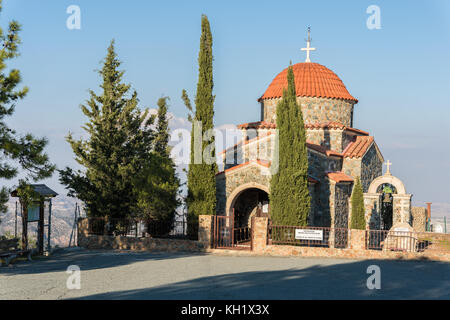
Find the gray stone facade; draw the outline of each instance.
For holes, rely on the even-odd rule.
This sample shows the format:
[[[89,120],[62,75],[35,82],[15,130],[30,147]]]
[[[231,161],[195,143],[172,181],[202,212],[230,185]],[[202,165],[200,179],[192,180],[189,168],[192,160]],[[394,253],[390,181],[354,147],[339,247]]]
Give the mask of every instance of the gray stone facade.
[[[305,123],[324,123],[330,121],[335,121],[343,124],[346,126],[352,127],[353,123],[353,115],[354,101],[349,101],[337,99],[310,97],[297,97],[297,102],[301,107]],[[269,122],[276,122],[276,107],[281,98],[275,99],[265,99],[261,101],[261,120]]]

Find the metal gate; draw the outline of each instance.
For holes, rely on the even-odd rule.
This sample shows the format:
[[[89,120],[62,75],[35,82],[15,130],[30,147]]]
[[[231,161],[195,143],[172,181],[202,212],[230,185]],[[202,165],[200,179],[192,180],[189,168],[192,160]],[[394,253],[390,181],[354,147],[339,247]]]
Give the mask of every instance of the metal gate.
[[[214,248],[221,249],[235,249],[252,250],[252,227],[237,227],[235,224],[234,215],[224,216],[215,215],[214,218],[214,237],[213,242]]]

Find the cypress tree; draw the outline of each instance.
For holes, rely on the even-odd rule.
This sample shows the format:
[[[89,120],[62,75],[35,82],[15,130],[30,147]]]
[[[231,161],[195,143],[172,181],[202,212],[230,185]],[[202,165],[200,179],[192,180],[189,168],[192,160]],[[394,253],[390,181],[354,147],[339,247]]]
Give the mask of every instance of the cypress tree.
[[[353,188],[351,199],[352,206],[351,225],[351,229],[365,230],[366,226],[365,215],[364,201],[363,190],[359,177],[357,177],[356,182]]]
[[[214,104],[213,85],[213,73],[212,36],[208,19],[206,15],[202,15],[201,26],[200,48],[198,60],[199,68],[199,72],[195,102],[195,112],[184,89],[182,93],[182,97],[190,113],[188,117],[192,123],[190,163],[188,168],[187,181],[188,192],[186,200],[188,209],[188,231],[191,236],[195,237],[197,228],[199,215],[211,215],[215,213],[216,201],[216,194],[215,175],[217,172],[217,165],[215,159],[215,142],[213,136],[209,141],[201,139],[206,132],[213,129]],[[201,141],[201,151],[202,159],[201,163],[197,163],[195,155],[196,153],[195,147],[199,147],[195,140],[196,128],[197,123],[201,125],[201,130],[197,130],[202,135],[196,139]],[[208,153],[211,161],[205,161],[204,153]]]
[[[278,170],[273,175],[271,181],[271,191],[270,195],[271,215],[274,224],[283,225],[306,226],[310,209],[310,196],[308,186],[308,161],[306,143],[306,137],[302,112],[300,107],[297,103],[293,70],[289,65],[287,77],[288,83],[287,90],[283,90],[283,97],[277,106],[277,133],[278,137],[275,148],[276,152],[275,159],[278,159]]]
[[[138,195],[138,202],[137,207],[138,211],[142,217],[148,220],[159,222],[157,230],[149,230],[150,235],[156,232],[166,232],[170,230],[177,208],[180,204],[178,197],[180,183],[173,160],[170,156],[169,135],[169,131],[167,115],[167,97],[163,97],[158,100],[158,108],[155,141],[155,146],[150,161],[147,162],[142,174],[137,177],[135,184],[136,192]]]
[[[141,174],[144,167],[151,159],[151,153],[153,146],[154,132],[150,128],[155,117],[148,117],[148,110],[141,112],[137,105],[138,100],[136,91],[131,92],[131,86],[122,82],[124,71],[119,70],[120,64],[114,48],[114,41],[111,41],[102,69],[98,71],[102,79],[101,89],[101,96],[90,90],[90,98],[85,105],[81,106],[82,112],[88,117],[88,121],[83,128],[88,134],[88,139],[75,140],[70,133],[67,138],[75,155],[77,162],[83,166],[84,170],[75,171],[67,167],[60,171],[60,182],[68,188],[70,196],[75,196],[84,202],[87,212],[89,216],[123,218],[132,214],[137,202],[137,194],[133,183],[135,177]]]
[[[46,138],[37,138],[30,133],[24,134],[19,134],[12,128],[7,125],[7,117],[13,116],[17,103],[25,97],[28,91],[28,87],[18,88],[21,81],[21,75],[19,70],[14,68],[8,68],[7,63],[11,60],[19,56],[18,48],[20,43],[19,33],[21,29],[20,24],[16,21],[11,21],[6,32],[0,27],[0,178],[8,180],[12,179],[17,176],[20,168],[26,171],[26,175],[25,179],[21,179],[19,185],[20,189],[30,188],[29,184],[29,180],[35,181],[50,177],[53,173],[55,169],[54,165],[50,163],[48,156],[44,151],[48,142]],[[9,189],[3,186],[0,190],[0,214],[7,211],[6,203],[9,199]],[[0,0],[0,13],[2,8],[2,1]],[[26,243],[27,239],[23,239],[22,244]],[[24,218],[24,224],[26,227],[27,222]]]

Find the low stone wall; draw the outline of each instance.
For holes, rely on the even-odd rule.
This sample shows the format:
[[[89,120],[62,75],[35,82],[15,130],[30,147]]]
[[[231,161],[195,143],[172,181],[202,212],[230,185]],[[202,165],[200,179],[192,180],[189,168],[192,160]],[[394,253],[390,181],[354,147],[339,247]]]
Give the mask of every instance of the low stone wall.
[[[89,249],[112,249],[121,250],[144,251],[157,251],[174,252],[178,251],[201,252],[206,249],[203,243],[197,241],[180,239],[168,239],[144,237],[140,238],[117,236],[90,235],[80,239],[78,245],[81,247]]]
[[[204,252],[209,247],[207,243],[201,241],[197,241],[181,239],[169,239],[161,238],[141,237],[137,238],[133,237],[101,235],[95,235],[89,234],[89,222],[87,218],[80,218],[78,222],[78,246],[89,249],[108,249],[123,250],[144,251],[187,252]]]
[[[348,237],[348,248],[344,249],[333,248],[305,247],[285,245],[271,245],[267,244],[268,221],[267,217],[254,217],[252,235],[252,251],[215,249],[212,248],[213,223],[213,216],[199,216],[199,222],[198,241],[177,239],[166,239],[145,237],[140,238],[117,236],[89,235],[88,219],[83,218],[78,221],[78,246],[90,249],[110,249],[144,251],[157,251],[174,252],[178,251],[205,252],[217,254],[238,255],[296,256],[309,257],[323,257],[357,259],[370,259],[427,260],[450,261],[450,234],[426,233],[419,233],[420,240],[429,240],[434,244],[423,252],[398,252],[382,250],[366,250],[366,230],[349,230]]]

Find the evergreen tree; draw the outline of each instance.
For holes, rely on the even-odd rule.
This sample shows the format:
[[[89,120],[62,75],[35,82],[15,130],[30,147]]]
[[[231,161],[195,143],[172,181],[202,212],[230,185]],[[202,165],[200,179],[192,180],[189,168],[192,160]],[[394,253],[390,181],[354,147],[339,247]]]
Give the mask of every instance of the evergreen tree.
[[[209,22],[206,16],[202,14],[201,27],[200,48],[198,60],[199,68],[199,72],[194,111],[185,90],[182,93],[182,97],[190,113],[188,117],[192,123],[190,163],[188,168],[187,181],[188,192],[187,196],[188,218],[188,231],[191,237],[195,237],[197,228],[199,215],[210,215],[215,214],[216,200],[216,194],[215,175],[217,172],[217,165],[215,159],[215,147],[214,137],[205,142],[202,138],[206,132],[213,129],[214,103],[215,96],[213,94],[213,66],[212,43],[212,36]],[[196,143],[195,138],[197,124],[201,125],[201,133],[197,140],[201,142],[201,153],[195,150],[199,143]],[[202,154],[202,161],[197,161],[196,154]],[[205,154],[208,154],[210,161],[205,161]]]
[[[352,206],[351,223],[351,229],[365,230],[366,226],[365,215],[364,200],[363,189],[359,177],[357,177],[356,182],[353,188],[351,199]]]
[[[137,209],[141,216],[148,220],[160,222],[158,231],[164,233],[170,230],[175,216],[176,210],[180,203],[178,196],[180,184],[179,178],[177,177],[175,165],[170,155],[169,136],[169,131],[167,115],[167,97],[163,97],[158,100],[158,109],[154,151],[150,160],[144,168],[143,174],[139,175],[135,181],[135,186],[138,197]],[[154,231],[148,233],[155,234]]]
[[[274,224],[281,225],[306,226],[310,209],[310,196],[308,186],[308,161],[306,143],[306,137],[301,109],[296,100],[296,95],[293,70],[290,65],[287,76],[288,86],[283,92],[283,97],[277,106],[277,131],[278,137],[275,148],[278,165],[279,170],[273,174],[271,181],[271,192],[270,196],[271,212],[271,217]]]
[[[8,31],[5,34],[0,27],[0,138],[0,148],[1,152],[0,161],[0,178],[9,180],[17,176],[19,167],[27,172],[27,177],[19,185],[23,187],[29,184],[29,180],[35,181],[49,177],[54,173],[55,166],[49,162],[48,155],[43,152],[48,142],[46,138],[37,138],[30,134],[20,135],[6,124],[6,118],[13,115],[16,105],[20,100],[24,98],[28,91],[27,86],[19,89],[17,87],[21,81],[20,71],[13,68],[8,71],[7,64],[8,61],[15,58],[19,55],[18,46],[20,43],[19,33],[21,28],[17,21],[13,21],[9,23]],[[0,212],[3,213],[7,210],[6,203],[9,198],[9,189],[3,186],[0,190]],[[0,0],[0,13],[2,8],[2,1]],[[16,162],[19,166],[14,166]]]
[[[114,47],[114,41],[111,41],[102,69],[98,71],[102,79],[101,90],[101,96],[90,90],[90,99],[80,107],[89,120],[83,128],[89,136],[86,140],[75,140],[70,133],[67,138],[75,155],[76,161],[84,167],[84,171],[75,171],[68,167],[60,171],[60,182],[68,188],[70,196],[75,196],[84,202],[88,215],[102,217],[124,218],[132,214],[137,202],[137,196],[133,182],[135,177],[141,174],[143,170],[152,160],[151,152],[153,147],[154,133],[151,127],[155,116],[148,117],[148,110],[141,112],[137,105],[138,101],[136,90],[130,94],[131,86],[121,82],[124,72],[118,69],[121,63],[118,59]]]

